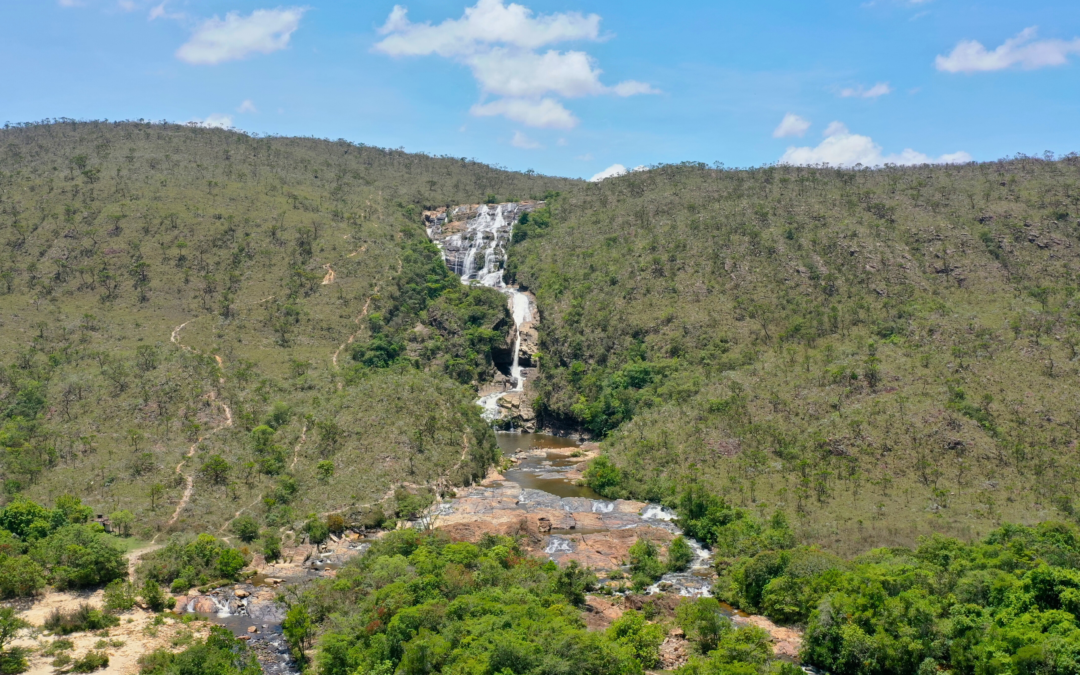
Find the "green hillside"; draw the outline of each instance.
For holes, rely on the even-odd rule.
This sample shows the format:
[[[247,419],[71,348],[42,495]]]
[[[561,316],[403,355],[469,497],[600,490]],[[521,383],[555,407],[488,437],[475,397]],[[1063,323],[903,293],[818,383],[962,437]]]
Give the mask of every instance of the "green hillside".
[[[670,501],[695,481],[736,504],[767,514],[778,508],[795,516],[801,538],[852,554],[875,545],[909,544],[931,530],[972,538],[1005,521],[1028,523],[1073,514],[1077,495],[1080,312],[1080,160],[1074,154],[1062,160],[1027,158],[977,165],[851,170],[774,167],[744,171],[719,170],[700,165],[668,166],[574,188],[516,233],[509,264],[519,282],[535,291],[543,317],[537,408],[547,425],[584,429],[601,438],[615,470],[594,468],[592,483],[607,493]]]
[[[490,352],[469,343],[464,333],[477,326],[504,336],[511,322],[504,311],[472,312],[476,305],[491,306],[493,298],[463,292],[426,238],[420,219],[421,208],[483,200],[525,198],[571,187],[573,182],[499,170],[466,159],[438,158],[315,139],[253,137],[234,132],[159,124],[61,121],[0,129],[0,416],[4,493],[22,493],[49,504],[63,492],[79,495],[100,514],[125,509],[136,513],[136,534],[149,537],[164,528],[217,530],[242,509],[271,524],[286,524],[308,514],[374,502],[397,484],[427,485],[443,478],[459,482],[484,469],[496,452],[493,437],[473,404],[475,380],[491,373]],[[409,346],[409,358],[391,368],[378,368],[382,330],[429,323],[429,308],[440,318],[424,345]]]

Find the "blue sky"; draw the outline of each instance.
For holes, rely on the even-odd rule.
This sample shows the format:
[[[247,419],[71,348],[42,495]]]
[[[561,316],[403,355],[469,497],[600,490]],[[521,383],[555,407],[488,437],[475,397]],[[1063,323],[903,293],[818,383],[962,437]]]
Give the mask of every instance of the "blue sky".
[[[777,162],[863,164],[996,159],[1010,154],[1080,151],[1080,4],[1074,0],[850,0],[729,2],[604,0],[527,0],[515,6],[504,0],[397,0],[331,1],[278,4],[255,0],[5,0],[0,5],[0,57],[7,65],[0,93],[0,121],[20,122],[55,117],[192,121],[231,125],[251,132],[324,137],[477,159],[511,168],[587,178],[614,165],[633,166],[689,160],[744,166]]]

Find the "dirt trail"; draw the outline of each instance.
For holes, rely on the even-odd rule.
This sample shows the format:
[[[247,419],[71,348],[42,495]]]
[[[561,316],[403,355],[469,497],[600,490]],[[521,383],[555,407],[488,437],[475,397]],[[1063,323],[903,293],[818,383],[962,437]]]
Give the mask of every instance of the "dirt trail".
[[[329,263],[322,266],[327,272],[322,281],[320,285],[328,285],[333,283],[336,277],[335,273],[330,264]]]
[[[348,255],[347,257],[353,257],[365,251],[367,247],[366,244],[359,249]]]
[[[294,448],[294,456],[290,468],[290,472],[294,469],[298,459],[300,447],[304,443],[306,439],[307,423],[305,422],[298,442]]]
[[[358,328],[358,330],[349,336],[348,340],[340,345],[334,353],[332,357],[332,362],[335,370],[339,369],[338,363],[338,359],[340,352],[353,342],[360,333],[363,328]],[[372,295],[366,301],[361,313],[354,321],[358,326],[369,311],[370,304],[374,296],[378,294],[379,287],[376,287]],[[339,381],[339,390],[342,384]]]
[[[183,469],[185,465],[194,455],[199,444],[205,439],[223,429],[234,426],[231,410],[227,404],[222,401],[217,401],[217,391],[212,391],[207,394],[207,398],[212,402],[217,402],[223,409],[225,416],[225,422],[197,439],[189,448],[183,459],[176,467],[175,472],[185,479],[185,489],[172,515],[163,528],[151,539],[151,544],[155,543],[162,533],[174,525],[189,502],[194,489],[195,472],[184,475]],[[179,333],[191,320],[175,327],[169,340],[183,349],[192,353],[197,353],[195,350],[182,344],[179,339]],[[226,380],[224,376],[224,362],[220,355],[214,354],[213,356],[221,372],[218,381],[220,385],[224,385]]]

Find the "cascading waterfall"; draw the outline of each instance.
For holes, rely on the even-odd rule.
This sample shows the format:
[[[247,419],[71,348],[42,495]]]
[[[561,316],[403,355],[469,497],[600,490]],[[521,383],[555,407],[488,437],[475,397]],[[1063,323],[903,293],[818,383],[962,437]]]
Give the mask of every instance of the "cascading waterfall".
[[[520,362],[522,326],[533,320],[533,310],[528,296],[505,283],[503,276],[507,255],[507,250],[515,224],[523,213],[535,208],[537,204],[508,203],[495,205],[482,205],[477,208],[476,215],[468,220],[464,230],[442,238],[442,229],[448,218],[468,211],[472,207],[459,207],[436,217],[428,229],[429,237],[439,246],[448,268],[460,276],[463,283],[480,285],[496,289],[508,296],[508,302],[515,324],[515,334],[510,374],[513,384],[512,390],[490,394],[479,399],[477,403],[484,408],[483,417],[492,422],[500,417],[498,401],[508,393],[524,391],[525,377]]]

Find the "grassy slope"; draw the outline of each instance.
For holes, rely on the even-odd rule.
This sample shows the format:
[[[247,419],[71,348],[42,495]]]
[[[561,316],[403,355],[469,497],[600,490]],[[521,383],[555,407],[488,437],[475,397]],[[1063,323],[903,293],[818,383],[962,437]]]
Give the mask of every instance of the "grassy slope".
[[[195,488],[175,527],[215,530],[241,508],[262,515],[261,497],[272,492],[277,481],[255,471],[250,429],[261,423],[277,401],[291,413],[273,438],[300,485],[291,516],[374,500],[397,482],[425,483],[452,470],[459,481],[494,450],[493,439],[471,403],[474,391],[437,373],[401,367],[371,372],[351,372],[350,348],[341,349],[338,369],[331,357],[351,336],[366,340],[365,310],[386,312],[401,292],[395,283],[410,244],[425,237],[418,219],[421,207],[477,201],[488,195],[518,199],[569,186],[569,181],[506,172],[463,160],[422,156],[315,139],[253,138],[226,131],[133,123],[61,123],[0,130],[0,397],[5,486],[9,495],[21,489],[46,502],[64,492],[76,493],[102,513],[125,507],[137,513],[139,535],[148,537],[169,521],[191,475]],[[214,485],[192,472],[216,452],[231,464],[227,484]],[[316,463],[333,460],[336,471],[325,486],[316,480]],[[150,486],[166,488],[152,509]],[[37,421],[12,421],[40,410]],[[334,283],[320,283],[332,267]],[[432,440],[417,444],[420,431]]]
[[[1076,350],[1080,311],[1077,272],[1080,268],[1080,166],[1074,157],[1056,162],[1026,159],[980,165],[859,171],[783,168],[721,172],[698,166],[667,167],[585,186],[563,195],[553,210],[553,223],[513,248],[511,266],[520,282],[536,291],[543,318],[540,409],[550,423],[610,432],[604,447],[623,471],[622,491],[652,498],[670,497],[689,481],[700,480],[737,504],[795,514],[804,538],[850,553],[875,544],[906,543],[931,530],[973,537],[1001,521],[1031,522],[1073,511],[1077,482],[1078,395]]]

